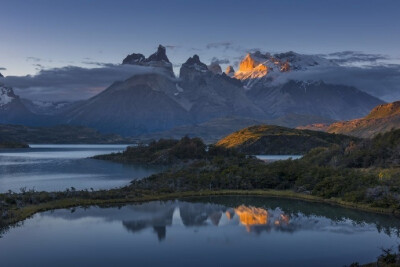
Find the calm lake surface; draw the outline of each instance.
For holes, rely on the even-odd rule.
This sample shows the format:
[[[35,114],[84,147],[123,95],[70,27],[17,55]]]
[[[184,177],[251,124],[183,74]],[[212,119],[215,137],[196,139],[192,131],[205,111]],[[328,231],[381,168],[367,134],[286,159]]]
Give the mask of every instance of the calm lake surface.
[[[18,193],[23,186],[29,189],[52,191],[64,190],[71,187],[78,189],[106,189],[127,185],[131,180],[145,177],[160,170],[160,168],[144,166],[145,165],[130,165],[91,159],[86,158],[101,154],[123,151],[128,145],[31,145],[30,149],[18,149],[0,150],[0,193],[10,190]]]
[[[396,247],[399,242],[399,220],[389,216],[368,213],[322,204],[272,198],[243,196],[219,197],[187,199],[178,201],[154,202],[106,208],[95,207],[58,210],[36,214],[21,225],[4,232],[0,240],[1,266],[268,266],[339,266],[348,265],[356,261],[363,263],[374,261],[381,252],[380,248]]]
[[[296,160],[294,159],[299,159],[303,156],[301,155],[256,155],[257,158],[261,160],[268,161],[273,161],[284,160],[291,159]]]

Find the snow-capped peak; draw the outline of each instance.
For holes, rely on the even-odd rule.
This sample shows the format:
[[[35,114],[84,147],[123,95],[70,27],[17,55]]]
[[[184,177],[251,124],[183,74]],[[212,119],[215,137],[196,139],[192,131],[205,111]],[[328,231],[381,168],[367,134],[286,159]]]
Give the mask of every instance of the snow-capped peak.
[[[275,54],[266,53],[264,54],[259,51],[252,53],[248,53],[240,63],[238,71],[234,75],[235,78],[241,80],[246,81],[245,87],[249,88],[260,79],[266,77],[271,81],[284,73],[293,71],[306,70],[310,68],[318,67],[337,66],[337,64],[327,59],[314,55],[308,55],[300,54],[290,51],[290,52]]]
[[[16,97],[11,87],[5,87],[4,85],[0,85],[0,107],[4,106],[12,102]]]

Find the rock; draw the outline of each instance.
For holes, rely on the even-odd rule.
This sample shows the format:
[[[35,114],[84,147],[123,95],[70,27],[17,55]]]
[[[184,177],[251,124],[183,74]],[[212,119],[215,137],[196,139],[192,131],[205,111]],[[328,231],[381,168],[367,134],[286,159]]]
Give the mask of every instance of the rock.
[[[193,55],[195,56],[191,57],[183,64],[182,65],[180,69],[180,77],[183,79],[187,79],[191,80],[195,76],[196,76],[200,73],[205,73],[209,71],[207,65],[201,62],[199,56],[197,55]]]
[[[160,45],[159,45],[157,50],[158,51],[153,54],[148,57],[150,58],[145,59],[146,62],[157,61],[162,61],[170,63],[170,62],[166,54],[166,48],[164,46]]]
[[[233,67],[232,66],[228,66],[225,71],[225,74],[231,77],[234,75],[235,71]]]
[[[132,64],[134,65],[139,63],[144,62],[145,58],[146,57],[142,54],[138,53],[133,53],[129,55],[123,60],[122,64]]]
[[[218,63],[214,62],[212,63],[208,66],[208,70],[215,74],[222,74],[222,70],[220,65]]]

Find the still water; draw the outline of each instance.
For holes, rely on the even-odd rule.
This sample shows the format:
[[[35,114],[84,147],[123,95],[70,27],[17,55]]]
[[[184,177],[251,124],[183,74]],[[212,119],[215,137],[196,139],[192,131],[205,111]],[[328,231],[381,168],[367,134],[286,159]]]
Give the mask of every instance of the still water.
[[[145,177],[160,170],[160,168],[137,165],[130,165],[91,159],[88,158],[96,155],[123,151],[128,145],[31,145],[30,149],[18,149],[0,150],[0,193],[10,190],[15,192],[19,192],[21,188],[50,191],[64,190],[71,187],[78,189],[105,189],[117,187],[128,184],[131,180]]]
[[[256,155],[256,159],[257,158],[264,161],[273,161],[284,160],[293,159],[291,160],[299,159],[303,156],[301,155]]]
[[[398,219],[388,216],[362,212],[323,204],[273,198],[224,196],[220,197],[187,199],[162,202],[152,202],[115,207],[97,207],[56,210],[37,214],[20,225],[3,233],[0,239],[1,264],[5,266],[339,266],[348,265],[356,261],[363,263],[373,262],[381,252],[380,248],[396,248],[399,241],[400,223]]]

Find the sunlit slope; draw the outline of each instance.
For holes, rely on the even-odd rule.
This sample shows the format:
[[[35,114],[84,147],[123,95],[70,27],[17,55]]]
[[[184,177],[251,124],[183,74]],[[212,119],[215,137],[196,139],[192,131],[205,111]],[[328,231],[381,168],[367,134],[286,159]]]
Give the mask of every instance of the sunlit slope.
[[[229,135],[217,142],[217,146],[221,146],[227,148],[234,148],[242,152],[250,154],[302,154],[307,152],[311,149],[317,147],[327,147],[335,144],[339,144],[345,141],[355,140],[355,138],[346,136],[308,130],[302,130],[270,125],[259,125],[242,129]]]

